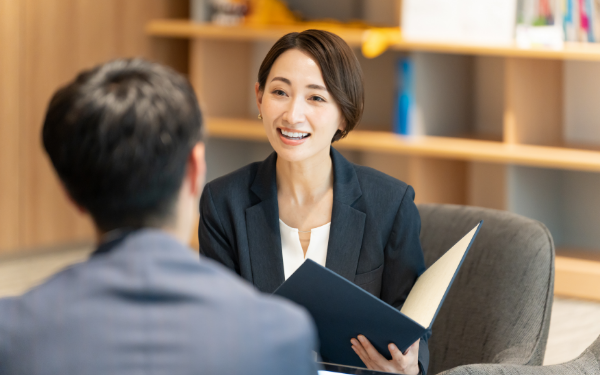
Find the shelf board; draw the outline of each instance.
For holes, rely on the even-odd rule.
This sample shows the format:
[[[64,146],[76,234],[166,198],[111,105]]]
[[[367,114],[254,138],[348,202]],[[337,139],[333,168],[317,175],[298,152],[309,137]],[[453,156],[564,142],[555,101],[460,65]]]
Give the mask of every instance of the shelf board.
[[[596,151],[529,145],[512,145],[496,141],[443,137],[421,136],[408,137],[395,134],[390,132],[355,130],[346,138],[334,144],[337,149],[345,149],[428,157],[508,164],[560,169],[600,172],[600,152]],[[218,118],[208,118],[207,123],[208,134],[213,137],[244,140],[266,141],[267,139],[261,122],[253,120]]]
[[[395,50],[432,52],[454,54],[479,55],[528,58],[563,60],[573,60],[600,61],[600,43],[565,43],[564,49],[556,50],[541,48],[522,49],[515,46],[501,46],[451,43],[398,41],[389,48]],[[222,26],[207,24],[195,23],[189,20],[172,20],[167,19],[150,21],[146,26],[146,34],[153,36],[226,40],[261,41],[274,41],[289,32],[300,31],[317,26],[311,25],[280,25],[258,26]],[[360,46],[366,29],[352,28],[340,26],[319,27],[340,35],[351,46]]]
[[[600,252],[582,251],[573,251],[557,249],[555,264],[555,295],[600,301]]]
[[[258,26],[223,26],[206,23],[196,23],[189,20],[158,20],[150,21],[146,26],[146,34],[153,36],[157,36],[183,38],[194,38],[228,40],[259,41],[275,41],[284,35],[290,32],[299,32],[310,28],[297,25],[280,25]],[[355,46],[361,45],[364,29],[354,28],[350,28],[338,26],[321,28],[335,33],[341,37],[349,44]]]

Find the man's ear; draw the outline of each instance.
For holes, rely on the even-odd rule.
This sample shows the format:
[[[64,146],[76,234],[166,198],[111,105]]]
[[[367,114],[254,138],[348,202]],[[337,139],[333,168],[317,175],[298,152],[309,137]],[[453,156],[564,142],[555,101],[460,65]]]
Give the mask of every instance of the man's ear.
[[[203,186],[205,178],[206,173],[205,150],[205,146],[203,142],[198,142],[193,148],[188,159],[188,177],[190,181],[190,193],[195,196],[199,196]]]
[[[265,93],[262,91],[260,91],[260,86],[258,82],[255,83],[255,88],[256,102],[259,113],[262,113],[261,109],[263,94]]]

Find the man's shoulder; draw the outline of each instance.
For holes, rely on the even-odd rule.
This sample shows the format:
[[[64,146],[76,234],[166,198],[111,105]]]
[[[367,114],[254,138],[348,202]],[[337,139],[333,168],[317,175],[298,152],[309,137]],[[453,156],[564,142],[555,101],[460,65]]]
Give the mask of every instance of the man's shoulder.
[[[223,295],[222,303],[230,304],[231,308],[247,318],[255,318],[263,324],[277,326],[277,325],[286,326],[296,324],[300,324],[305,328],[312,323],[308,313],[302,308],[281,297],[267,294],[259,292],[256,288],[246,281],[221,264],[204,256],[200,256],[200,261],[203,266],[209,268],[214,274],[214,278],[220,280],[211,286],[214,287],[227,289]],[[246,308],[240,310],[241,305]],[[252,316],[255,312],[258,315]]]
[[[249,373],[256,374],[258,369],[266,373],[283,373],[296,365],[309,370],[292,373],[310,373],[311,365],[309,353],[316,345],[316,333],[309,316],[304,310],[283,299],[263,294],[223,266],[203,256],[194,263],[185,261],[185,267],[175,258],[147,285],[139,277],[124,279],[114,272],[104,285],[91,285],[100,279],[85,276],[98,267],[132,269],[131,264],[124,262],[122,257],[111,258],[107,255],[106,259],[98,257],[60,272],[44,283],[19,297],[0,300],[0,357],[13,354],[16,347],[35,342],[38,347],[50,349],[53,342],[67,338],[76,345],[86,340],[94,348],[102,348],[104,355],[121,356],[112,347],[121,340],[144,337],[140,330],[155,338],[168,325],[170,333],[161,345],[183,345],[187,347],[210,345],[224,352],[240,343],[253,345],[243,356],[249,367]],[[130,324],[128,317],[142,315],[147,317],[147,324]],[[209,356],[201,354],[196,361],[210,361]],[[229,367],[216,360],[215,367],[224,368]],[[183,359],[194,350],[189,350],[177,358]],[[149,260],[137,258],[140,265]],[[262,359],[260,363],[252,362],[251,358]],[[41,342],[39,337],[52,338]],[[90,332],[80,332],[83,326]],[[22,359],[30,358],[24,353]],[[177,336],[177,343],[171,340]],[[90,335],[95,338],[89,342]]]

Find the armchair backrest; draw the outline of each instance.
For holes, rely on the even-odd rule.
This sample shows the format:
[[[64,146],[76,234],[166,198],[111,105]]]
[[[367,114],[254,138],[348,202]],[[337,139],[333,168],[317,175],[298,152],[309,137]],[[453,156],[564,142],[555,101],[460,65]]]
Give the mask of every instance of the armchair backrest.
[[[534,366],[512,365],[490,364],[478,364],[462,366],[444,372],[444,375],[505,375],[509,374],[514,375],[595,375],[600,374],[600,337],[598,337],[592,345],[587,349],[577,358],[571,361],[561,364],[549,366]]]
[[[553,295],[554,269],[554,247],[552,238],[547,228],[539,222],[509,212],[473,207],[450,205],[423,204],[418,206],[422,220],[421,239],[426,263],[428,267],[481,220],[485,221],[452,286],[432,328],[433,334],[429,341],[430,355],[429,373],[433,374],[462,365],[478,363],[506,363],[522,365],[542,365],[548,334]]]

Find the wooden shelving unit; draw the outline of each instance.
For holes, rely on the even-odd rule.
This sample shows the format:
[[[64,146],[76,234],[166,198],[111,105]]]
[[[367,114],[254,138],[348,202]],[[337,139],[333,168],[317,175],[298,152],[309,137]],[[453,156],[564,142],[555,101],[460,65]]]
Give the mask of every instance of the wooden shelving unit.
[[[425,129],[424,136],[403,137],[388,131],[373,131],[382,127],[362,125],[334,147],[356,152],[363,156],[362,162],[408,182],[415,187],[418,202],[468,204],[509,210],[545,221],[523,210],[509,194],[525,194],[537,198],[539,186],[520,186],[531,182],[519,180],[510,168],[518,166],[567,171],[600,172],[600,151],[572,146],[564,134],[563,64],[567,61],[600,61],[600,45],[569,43],[560,51],[540,49],[521,49],[510,46],[487,46],[458,44],[418,43],[400,41],[389,47],[394,52],[420,55],[416,62],[425,74],[414,79],[425,79],[424,95],[428,98],[438,90],[437,85],[451,86],[446,92],[453,104],[430,108],[426,102],[422,108],[425,113],[442,112],[437,118],[445,126],[461,128],[453,134],[435,134],[440,125]],[[266,142],[266,137],[261,123],[251,119],[256,115],[252,109],[252,79],[264,54],[271,43],[286,33],[307,29],[303,26],[227,27],[193,23],[188,20],[153,20],[146,25],[146,33],[151,36],[190,39],[190,79],[198,92],[206,117],[209,136],[223,139]],[[600,260],[571,251],[558,254],[556,262],[556,294],[600,300]],[[473,116],[453,112],[447,108],[463,107],[478,112],[482,104],[455,101],[453,89],[463,81],[453,76],[457,73],[467,81],[483,79],[472,72],[475,65],[488,76],[499,76],[498,81],[477,94],[497,107],[492,141],[484,128],[462,129],[460,121]],[[343,38],[353,47],[361,46],[366,30],[353,28],[325,27]],[[373,102],[384,102],[393,92],[388,83],[394,72],[372,85],[388,88]],[[392,62],[386,68],[365,66],[366,81],[384,69],[395,69]],[[370,112],[392,112],[392,107],[376,103]],[[439,68],[453,65],[457,69],[438,73]],[[489,64],[501,67],[490,74]],[[547,204],[542,196],[537,205]],[[466,98],[476,95],[467,91]],[[461,137],[464,133],[473,134],[469,137]],[[365,65],[372,64],[359,57]],[[485,64],[480,68],[478,58]],[[428,73],[437,74],[433,79]],[[568,243],[559,246],[571,247]]]
[[[496,46],[469,44],[453,44],[401,41],[390,45],[391,49],[402,51],[416,51],[458,54],[544,59],[561,60],[600,61],[600,45],[587,43],[566,43],[563,50],[552,50],[540,48],[522,49],[515,46]],[[179,38],[196,38],[220,40],[251,41],[274,41],[286,33],[303,31],[311,27],[286,25],[262,26],[235,26],[231,27],[206,24],[200,24],[187,20],[155,20],[147,24],[146,31],[148,35]],[[366,29],[338,27],[334,26],[321,27],[340,35],[350,46],[360,46],[365,35]]]
[[[383,131],[367,131],[355,130],[346,138],[335,144],[335,148],[354,150],[383,152],[403,155],[428,157],[507,164],[513,164],[538,167],[600,172],[600,152],[557,147],[511,144],[493,141],[461,138],[422,136],[407,137]],[[259,121],[230,118],[208,118],[207,127],[210,136],[229,139],[263,141],[267,141],[263,126]]]
[[[555,294],[570,297],[598,300],[600,301],[600,254],[594,252],[576,251],[565,251],[557,250],[555,262]]]

